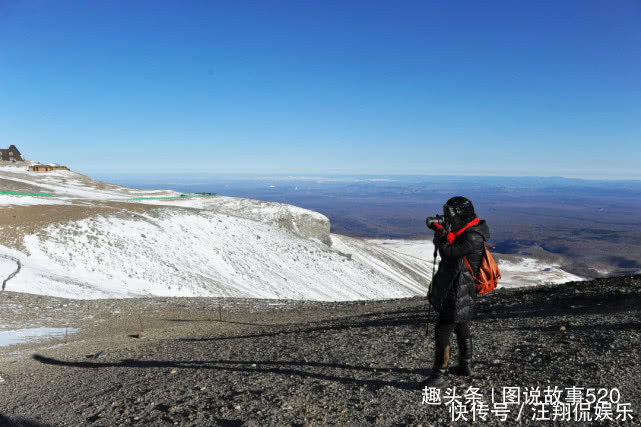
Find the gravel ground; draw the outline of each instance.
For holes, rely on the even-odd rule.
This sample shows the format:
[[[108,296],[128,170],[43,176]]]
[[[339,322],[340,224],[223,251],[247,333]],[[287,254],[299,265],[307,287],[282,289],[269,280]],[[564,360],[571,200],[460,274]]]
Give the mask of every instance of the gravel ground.
[[[519,387],[531,397],[533,387],[556,387],[564,391],[560,400],[569,399],[568,387],[619,389],[621,403],[630,403],[633,418],[623,424],[641,425],[641,275],[533,288],[499,290],[478,299],[478,316],[474,323],[476,375],[470,378],[450,375],[451,384],[460,396],[474,386],[491,411],[484,420],[472,420],[471,403],[465,418],[453,423],[448,405],[423,405],[422,383],[430,374],[434,338],[425,336],[426,305],[423,298],[368,302],[332,303],[205,298],[159,298],[77,301],[7,292],[0,297],[1,323],[6,328],[45,326],[79,328],[80,332],[45,342],[0,348],[0,424],[12,425],[205,425],[242,426],[285,425],[576,425],[576,416],[594,414],[594,405],[582,412],[572,412],[570,422],[532,420],[534,404],[524,404],[520,422],[516,420],[520,405],[510,405],[506,423],[492,412],[491,389],[498,400],[502,387]],[[622,424],[614,403],[611,422],[593,422],[589,425]],[[456,344],[453,338],[453,358],[456,362]]]

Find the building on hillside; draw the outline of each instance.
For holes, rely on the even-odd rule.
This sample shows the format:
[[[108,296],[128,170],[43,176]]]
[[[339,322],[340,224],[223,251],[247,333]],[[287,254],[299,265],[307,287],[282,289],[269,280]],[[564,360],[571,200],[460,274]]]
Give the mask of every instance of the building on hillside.
[[[18,161],[25,161],[24,156],[20,152],[15,145],[10,145],[9,149],[0,149],[0,160],[5,161],[17,162]]]
[[[37,164],[29,166],[28,171],[31,172],[49,172],[59,170],[69,170],[69,168],[65,166],[57,165],[53,164],[45,165],[40,164]]]

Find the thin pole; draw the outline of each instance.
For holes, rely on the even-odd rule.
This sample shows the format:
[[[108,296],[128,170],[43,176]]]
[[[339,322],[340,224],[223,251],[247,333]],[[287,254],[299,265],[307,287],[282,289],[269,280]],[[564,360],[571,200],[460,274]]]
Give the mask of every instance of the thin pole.
[[[429,336],[429,327],[431,319],[430,320],[431,314],[431,306],[432,306],[430,301],[429,298],[432,292],[434,277],[434,273],[436,261],[437,254],[438,250],[436,244],[435,244],[433,256],[433,265],[431,273],[431,277],[430,284],[429,284],[427,297],[428,303],[428,314],[426,326],[426,336]]]

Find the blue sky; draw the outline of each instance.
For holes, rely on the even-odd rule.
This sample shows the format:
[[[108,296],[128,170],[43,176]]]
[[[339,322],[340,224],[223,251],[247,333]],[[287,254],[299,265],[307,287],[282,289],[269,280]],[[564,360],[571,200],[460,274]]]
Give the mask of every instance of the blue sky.
[[[61,163],[84,173],[169,173],[348,174],[556,175],[569,177],[641,179],[641,1],[472,1],[468,2],[230,1],[34,1],[0,0],[0,146],[17,145],[30,159]]]

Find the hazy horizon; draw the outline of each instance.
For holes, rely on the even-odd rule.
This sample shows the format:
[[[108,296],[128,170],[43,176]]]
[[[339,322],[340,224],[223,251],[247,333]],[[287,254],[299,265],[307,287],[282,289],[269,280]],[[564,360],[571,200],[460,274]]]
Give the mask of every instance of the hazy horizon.
[[[270,174],[260,173],[241,173],[191,172],[116,172],[96,172],[89,170],[79,170],[79,172],[95,179],[107,180],[111,177],[120,179],[125,178],[151,178],[156,179],[180,177],[187,177],[192,178],[196,177],[220,179],[247,180],[291,180],[336,182],[354,180],[376,181],[381,180],[394,180],[405,181],[413,178],[420,179],[471,179],[475,178],[484,179],[533,179],[599,182],[626,182],[641,183],[641,178],[616,178],[552,175],[509,175],[489,174],[485,175],[471,174],[429,174],[407,173],[301,173],[286,173],[288,172]]]

